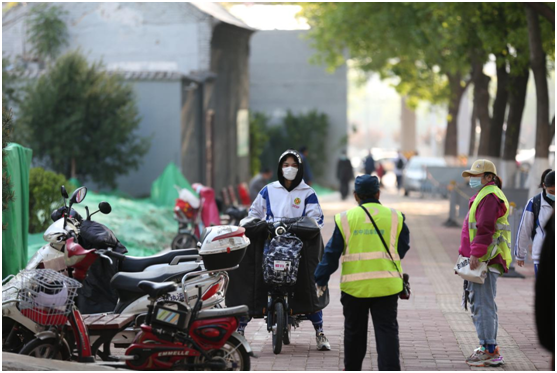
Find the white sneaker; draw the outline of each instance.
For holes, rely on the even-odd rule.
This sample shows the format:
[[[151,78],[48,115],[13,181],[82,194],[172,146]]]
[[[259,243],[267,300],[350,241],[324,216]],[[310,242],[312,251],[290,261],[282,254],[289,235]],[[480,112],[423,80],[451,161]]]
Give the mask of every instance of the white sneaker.
[[[324,334],[325,333],[320,333],[316,336],[317,348],[320,351],[327,351],[331,350],[330,344],[327,338]]]

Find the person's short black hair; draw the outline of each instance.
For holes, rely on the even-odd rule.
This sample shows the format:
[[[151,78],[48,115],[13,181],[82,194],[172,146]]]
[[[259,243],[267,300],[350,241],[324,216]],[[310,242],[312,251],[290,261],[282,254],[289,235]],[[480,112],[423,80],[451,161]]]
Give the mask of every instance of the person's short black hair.
[[[555,185],[555,171],[551,171],[551,170],[545,175],[544,180],[545,187],[554,187]]]
[[[307,146],[303,145],[305,146],[301,146],[299,150],[300,153],[303,153],[307,151],[308,150]]]
[[[545,183],[546,186],[554,186],[554,175],[553,178],[553,183],[552,185],[548,185],[548,184],[545,180],[547,176],[552,170],[553,169],[546,169],[542,174],[540,184],[539,183],[539,188],[543,188]]]
[[[361,195],[357,193],[356,194],[361,201],[363,201],[371,199],[376,199],[377,193],[379,193],[379,190],[378,192],[372,195],[368,194],[365,194]]]
[[[265,167],[261,169],[260,172],[262,174],[266,174],[272,172],[270,168],[269,167]]]

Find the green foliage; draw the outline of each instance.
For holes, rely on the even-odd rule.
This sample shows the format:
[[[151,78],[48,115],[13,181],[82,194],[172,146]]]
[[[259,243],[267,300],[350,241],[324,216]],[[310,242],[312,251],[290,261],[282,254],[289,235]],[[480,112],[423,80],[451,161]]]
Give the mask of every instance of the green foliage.
[[[326,168],[324,163],[328,156],[326,142],[328,136],[329,120],[327,115],[314,110],[304,114],[295,115],[289,111],[283,121],[282,125],[268,126],[268,138],[271,139],[267,144],[261,158],[263,165],[269,167],[274,170],[278,163],[279,157],[285,150],[290,148],[297,150],[302,146],[307,146],[308,150],[308,160],[315,178],[319,178],[323,173]]]
[[[9,59],[2,57],[2,106],[7,108],[11,108],[15,106],[19,101],[18,92],[15,86],[17,82],[19,69],[16,68]]]
[[[44,61],[49,60],[54,60],[58,55],[62,47],[67,44],[68,37],[68,33],[66,24],[61,17],[68,13],[60,7],[43,3],[32,6],[29,13],[28,24],[28,37],[32,47],[32,52],[38,60]]]
[[[2,107],[2,211],[7,210],[9,202],[14,200],[14,193],[11,188],[11,183],[10,176],[6,173],[5,154],[4,150],[10,140],[13,128],[11,121],[12,119],[12,115],[10,111]],[[7,224],[2,224],[2,230],[5,230],[7,228]]]
[[[53,209],[62,205],[62,198],[60,192],[60,188],[63,184],[70,195],[74,189],[64,175],[45,170],[40,167],[30,169],[29,184],[29,233],[36,233],[43,232],[51,224],[50,215]]]
[[[267,127],[269,118],[263,113],[257,112],[250,115],[249,135],[250,157],[250,168],[252,176],[253,176],[259,173],[261,169],[261,162],[260,158],[269,138]]]
[[[74,176],[83,181],[91,180],[108,187],[115,187],[117,177],[128,173],[139,166],[150,145],[150,139],[140,137],[135,133],[140,123],[132,88],[124,82],[120,76],[108,74],[100,63],[89,65],[86,59],[78,52],[71,52],[59,58],[53,66],[33,84],[28,87],[25,100],[20,105],[18,122],[20,142],[33,149],[35,158],[45,161],[48,166],[57,172],[63,173],[67,178]],[[76,167],[76,175],[71,175],[72,160]]]

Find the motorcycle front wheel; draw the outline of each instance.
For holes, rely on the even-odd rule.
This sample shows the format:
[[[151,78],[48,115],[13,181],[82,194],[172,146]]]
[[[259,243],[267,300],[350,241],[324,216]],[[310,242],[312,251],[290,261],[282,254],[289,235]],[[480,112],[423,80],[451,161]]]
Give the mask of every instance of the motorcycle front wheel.
[[[172,250],[196,248],[197,242],[198,241],[196,237],[192,234],[186,233],[179,233],[173,240],[171,244],[171,248]]]
[[[284,305],[278,301],[274,306],[274,315],[273,313],[274,323],[272,333],[273,333],[272,337],[273,353],[276,354],[280,354],[282,347],[285,328],[285,318]]]
[[[70,352],[67,344],[62,342],[55,338],[47,338],[43,340],[36,338],[31,341],[24,346],[18,354],[30,356],[38,358],[60,360],[70,360]]]
[[[232,335],[225,343],[221,349],[209,351],[210,361],[223,361],[226,365],[225,371],[249,371],[251,367],[250,357],[242,343]],[[203,364],[208,361],[202,356],[198,356],[193,359],[193,364]],[[201,368],[201,367],[194,370],[208,370],[205,368]]]

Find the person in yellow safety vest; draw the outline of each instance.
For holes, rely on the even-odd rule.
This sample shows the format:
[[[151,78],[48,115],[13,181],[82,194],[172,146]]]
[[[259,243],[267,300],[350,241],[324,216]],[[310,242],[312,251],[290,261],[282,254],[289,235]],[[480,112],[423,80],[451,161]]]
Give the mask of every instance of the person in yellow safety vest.
[[[330,277],[338,268],[339,260],[342,264],[341,289],[341,301],[345,318],[344,353],[345,370],[361,370],[367,347],[368,319],[371,312],[377,346],[379,370],[401,370],[399,355],[399,344],[397,314],[398,294],[403,290],[402,271],[400,261],[409,249],[409,231],[400,212],[383,206],[379,201],[380,196],[379,181],[376,176],[365,175],[356,177],[354,196],[359,206],[335,216],[335,230],[325,249],[324,255],[315,272],[315,277],[318,296],[325,290]],[[378,228],[389,249],[388,253],[376,229],[364,209],[368,211]]]
[[[501,190],[503,181],[497,176],[495,165],[489,160],[481,159],[474,162],[471,169],[463,172],[461,176],[470,178],[469,183],[470,187],[480,190],[469,200],[469,211],[463,223],[459,252],[462,256],[470,258],[470,267],[473,271],[478,267],[480,262],[488,262],[487,276],[483,284],[469,282],[465,282],[465,288],[467,292],[473,321],[476,328],[480,346],[466,359],[466,363],[471,366],[482,367],[503,365],[504,361],[497,345],[497,334],[498,324],[497,307],[495,302],[497,278],[507,272],[512,259],[510,250],[511,240],[510,226],[507,219],[509,214],[509,203]]]

